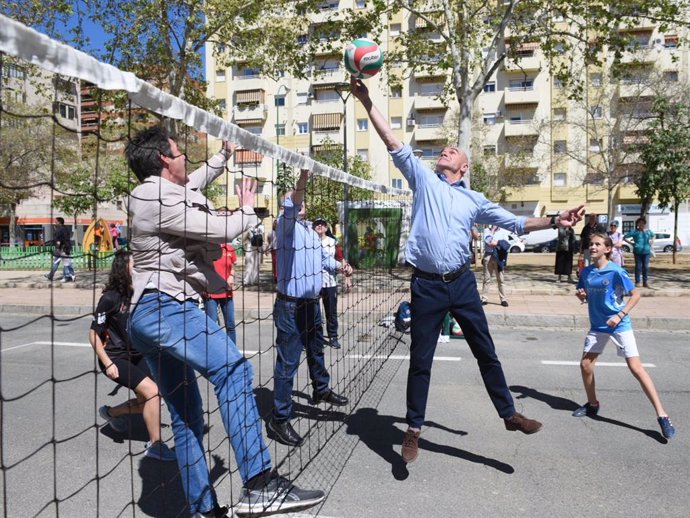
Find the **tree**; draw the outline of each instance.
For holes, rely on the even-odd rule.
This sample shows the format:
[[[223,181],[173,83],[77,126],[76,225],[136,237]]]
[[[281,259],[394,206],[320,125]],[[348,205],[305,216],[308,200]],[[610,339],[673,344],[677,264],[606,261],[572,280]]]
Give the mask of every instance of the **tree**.
[[[345,184],[324,177],[314,176],[308,185],[307,219],[312,219],[319,217],[323,218],[332,225],[340,223],[341,218],[338,212],[338,202],[346,202],[361,201],[373,198],[373,192],[364,189],[353,187],[347,187],[347,200],[345,194]],[[322,149],[315,158],[325,164],[335,168],[343,169],[344,163],[344,152],[342,144],[333,141],[327,138],[321,143]],[[370,164],[358,156],[348,156],[347,171],[352,175],[367,180],[371,179],[372,173]]]
[[[656,117],[652,120],[647,135],[647,142],[640,146],[640,154],[646,170],[646,174],[651,188],[658,198],[660,207],[672,207],[674,214],[674,244],[677,240],[678,224],[678,212],[680,204],[690,198],[690,103],[674,103],[664,97],[658,97],[654,102],[652,109]],[[673,263],[676,263],[676,246],[673,250]]]

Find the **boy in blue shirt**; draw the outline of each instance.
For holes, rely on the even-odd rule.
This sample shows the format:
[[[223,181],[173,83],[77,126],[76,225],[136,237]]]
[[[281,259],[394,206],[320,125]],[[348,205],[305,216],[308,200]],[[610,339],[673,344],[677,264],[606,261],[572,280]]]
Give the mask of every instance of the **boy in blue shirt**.
[[[638,381],[655,409],[658,422],[666,439],[672,438],[675,434],[675,430],[662,405],[652,380],[641,363],[629,315],[640,299],[640,295],[624,269],[609,260],[613,247],[612,239],[604,234],[596,233],[591,236],[589,249],[592,262],[580,274],[576,295],[582,302],[587,302],[591,326],[584,343],[584,350],[580,365],[584,385],[588,400],[586,404],[574,411],[573,416],[577,417],[598,415],[599,405],[595,391],[594,369],[597,359],[610,339],[618,348],[618,356],[624,357],[631,372]],[[624,303],[624,296],[627,292],[631,295],[628,301]]]

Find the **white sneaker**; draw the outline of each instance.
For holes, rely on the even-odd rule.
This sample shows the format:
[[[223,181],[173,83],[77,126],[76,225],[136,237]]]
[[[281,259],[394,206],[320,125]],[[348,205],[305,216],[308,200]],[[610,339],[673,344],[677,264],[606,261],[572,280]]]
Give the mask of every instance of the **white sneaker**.
[[[110,412],[110,406],[105,405],[100,407],[98,411],[101,418],[105,420],[106,424],[110,424],[111,428],[115,431],[119,433],[124,433],[127,429],[127,416],[112,417],[109,412]]]
[[[153,443],[150,441],[146,443],[146,447],[144,455],[146,457],[161,461],[176,461],[177,459],[175,452],[170,449],[166,444],[159,440]]]

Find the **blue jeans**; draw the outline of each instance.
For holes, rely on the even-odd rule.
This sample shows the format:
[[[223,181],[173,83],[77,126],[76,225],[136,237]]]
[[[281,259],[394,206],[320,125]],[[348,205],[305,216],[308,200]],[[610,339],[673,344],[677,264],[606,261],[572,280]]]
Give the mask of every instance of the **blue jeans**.
[[[327,336],[331,339],[338,339],[338,326],[337,303],[337,286],[332,287],[326,287],[322,288],[320,294],[323,304],[324,314],[326,321]]]
[[[218,323],[218,306],[222,309],[226,333],[235,345],[237,343],[236,332],[234,302],[232,298],[221,298],[219,299],[209,298],[205,300],[205,309],[207,316],[217,323]]]
[[[642,254],[634,253],[635,263],[635,283],[639,284],[642,277],[643,284],[647,284],[648,280],[648,273],[649,265],[651,254]]]
[[[170,412],[178,464],[184,489],[191,512],[208,512],[217,502],[204,453],[203,436],[204,418],[201,397],[196,379],[196,370],[214,386],[223,423],[233,448],[237,465],[243,482],[271,468],[270,456],[263,440],[261,426],[252,389],[252,367],[220,328],[204,314],[193,301],[180,302],[163,293],[149,293],[141,297],[130,318],[130,337],[135,348],[143,354]]]
[[[407,385],[407,422],[410,427],[420,428],[424,423],[434,353],[445,315],[450,312],[460,325],[468,345],[477,362],[486,390],[500,418],[510,418],[515,412],[514,403],[491,337],[473,272],[469,269],[453,281],[446,283],[441,280],[433,280],[423,279],[413,275],[411,282],[411,313],[412,311],[410,362]]]
[[[292,393],[294,378],[299,365],[302,348],[306,351],[308,368],[313,388],[317,393],[321,394],[328,391],[329,387],[330,377],[325,365],[324,356],[324,341],[320,308],[318,300],[306,302],[292,302],[276,299],[274,306],[274,318],[277,331],[276,343],[277,347],[277,356],[274,375],[274,419],[279,422],[284,422],[290,419],[292,412]]]
[[[62,259],[61,257],[53,257],[53,261],[52,263],[51,270],[48,274],[47,277],[51,280],[52,280],[59,267],[60,263]]]

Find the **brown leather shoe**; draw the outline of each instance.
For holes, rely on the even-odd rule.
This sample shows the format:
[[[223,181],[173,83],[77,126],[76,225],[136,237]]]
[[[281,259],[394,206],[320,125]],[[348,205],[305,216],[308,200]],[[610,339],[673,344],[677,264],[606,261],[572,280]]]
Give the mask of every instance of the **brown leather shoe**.
[[[405,433],[402,444],[401,453],[402,458],[405,463],[410,463],[417,459],[418,453],[418,441],[421,431],[413,431],[408,429]]]
[[[526,417],[521,414],[516,412],[513,416],[504,420],[506,430],[511,431],[520,431],[526,434],[533,434],[541,430],[543,426],[540,422]]]

